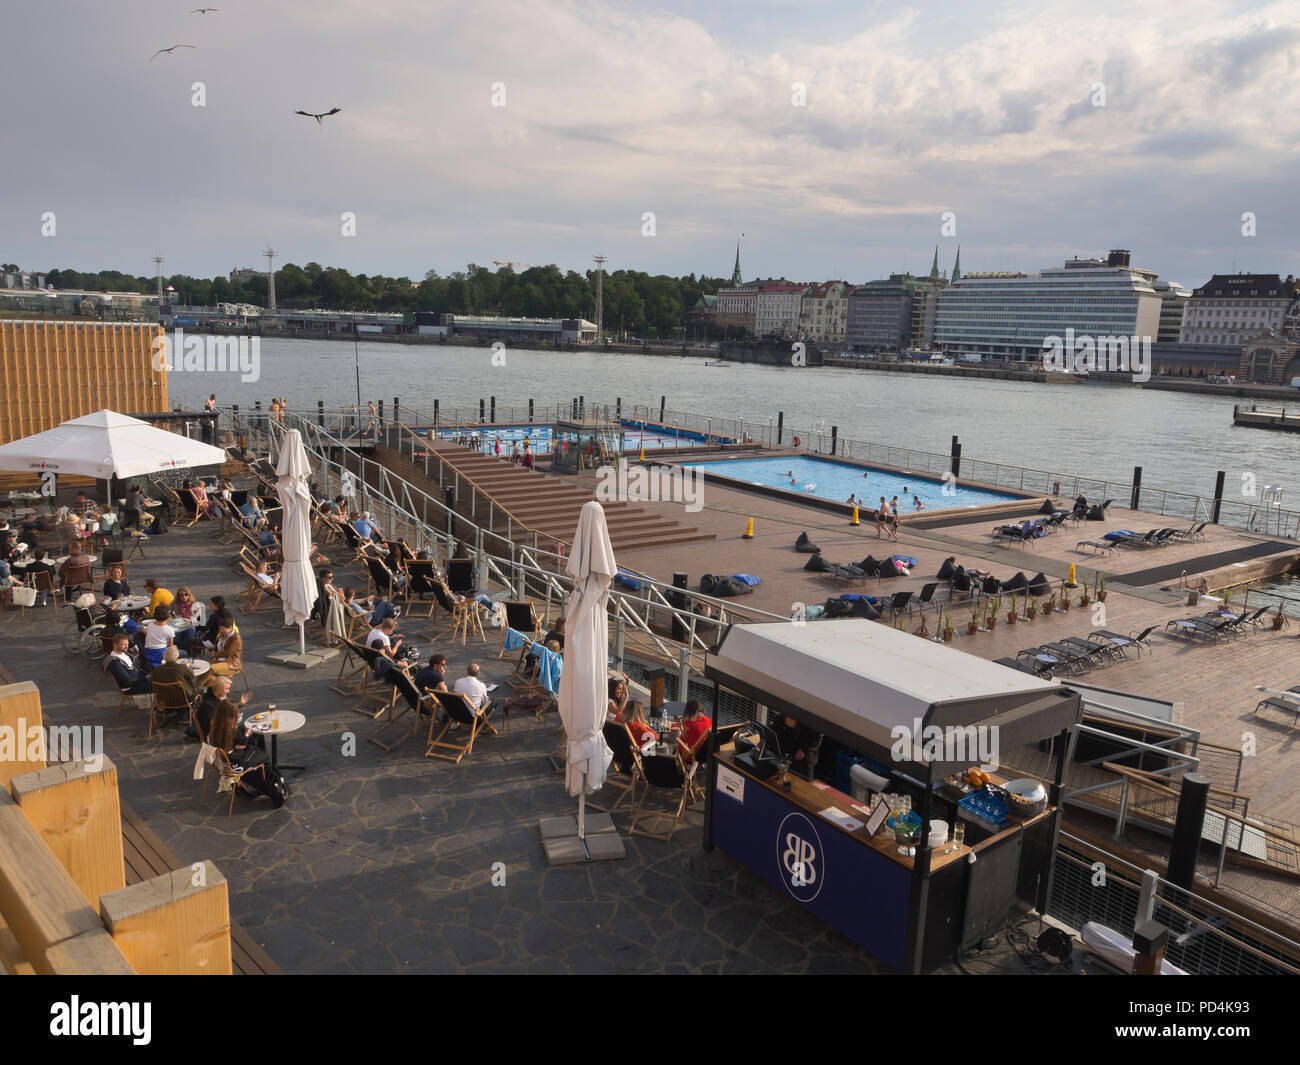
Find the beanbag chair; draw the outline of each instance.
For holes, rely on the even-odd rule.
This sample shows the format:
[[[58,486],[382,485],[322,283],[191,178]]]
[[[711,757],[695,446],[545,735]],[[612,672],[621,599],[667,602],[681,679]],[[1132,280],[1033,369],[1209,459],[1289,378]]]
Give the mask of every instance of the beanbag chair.
[[[936,575],[939,580],[950,580],[955,575],[957,568],[955,556],[951,556],[945,559]]]
[[[846,601],[834,598],[831,598],[825,601],[824,608],[827,617],[848,617],[854,605]]]
[[[1086,515],[1086,520],[1091,521],[1105,521],[1105,512],[1101,505],[1096,505],[1089,508]]]
[[[816,572],[829,572],[830,566],[823,558],[819,551],[811,556],[803,568],[805,571]]]
[[[752,589],[749,585],[730,577],[706,574],[701,578],[700,589],[702,593],[719,598],[733,597],[752,593]]]
[[[906,569],[893,559],[887,559],[881,563],[878,572],[878,576],[883,579],[895,578],[908,575]]]
[[[870,602],[865,597],[852,604],[849,617],[862,618],[869,620],[877,620],[881,615],[880,609]]]
[[[613,582],[634,591],[640,590],[643,583],[628,571],[620,568],[613,579]]]
[[[794,545],[795,552],[804,553],[816,553],[820,550],[818,546],[811,541],[806,531],[800,534]]]
[[[880,564],[873,556],[869,555],[863,559],[859,566],[867,576],[874,576],[877,572]]]
[[[910,568],[915,568],[918,564],[918,560],[914,557],[894,555],[891,559],[896,562],[902,563]]]
[[[866,598],[860,593],[844,593],[838,598],[851,602],[856,602],[861,599]]]
[[[1028,594],[1035,596],[1045,596],[1050,594],[1051,590],[1050,583],[1043,572],[1039,572],[1029,583],[1027,589]]]
[[[1054,502],[1051,500],[1045,500],[1043,505],[1038,512],[1046,515],[1050,515],[1054,513],[1056,509]]]
[[[1002,585],[1002,591],[1006,592],[1015,591],[1022,591],[1028,588],[1029,582],[1027,578],[1023,572],[1017,572],[1015,575]]]
[[[732,575],[732,578],[752,587],[761,583],[761,578],[752,575],[736,573]]]

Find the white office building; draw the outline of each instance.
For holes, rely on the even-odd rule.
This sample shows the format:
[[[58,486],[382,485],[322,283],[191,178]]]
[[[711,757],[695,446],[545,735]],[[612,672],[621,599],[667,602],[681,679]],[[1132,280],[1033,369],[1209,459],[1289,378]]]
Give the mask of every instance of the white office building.
[[[1300,290],[1293,276],[1236,274],[1232,275],[1215,275],[1192,294],[1184,319],[1181,338],[1182,343],[1207,344],[1239,344],[1269,328],[1280,334],[1292,302],[1300,296]]]
[[[803,293],[810,287],[802,283],[794,283],[781,280],[760,286],[755,303],[755,332],[759,338],[770,335],[785,337],[799,335]]]
[[[1154,287],[1157,273],[1130,267],[1128,251],[1112,251],[1106,260],[1076,258],[1035,275],[1007,273],[989,274],[965,274],[939,294],[934,336],[936,345],[950,355],[978,355],[991,362],[1038,363],[1048,337],[1065,337],[1068,329],[1077,336],[1157,338],[1163,300]]]

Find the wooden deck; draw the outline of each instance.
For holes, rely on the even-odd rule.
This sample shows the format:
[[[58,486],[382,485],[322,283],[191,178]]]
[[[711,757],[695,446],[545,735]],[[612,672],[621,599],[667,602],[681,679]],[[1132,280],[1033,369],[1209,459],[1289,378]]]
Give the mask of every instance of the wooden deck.
[[[182,868],[183,864],[124,801],[121,806],[121,814],[127,886]],[[239,925],[232,921],[230,926],[232,961],[235,974],[246,975],[283,975],[279,968]]]

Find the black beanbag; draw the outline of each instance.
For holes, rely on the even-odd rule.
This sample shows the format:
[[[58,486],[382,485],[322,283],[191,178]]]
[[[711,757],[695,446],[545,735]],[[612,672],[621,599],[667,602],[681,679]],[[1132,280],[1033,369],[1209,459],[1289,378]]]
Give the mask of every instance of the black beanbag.
[[[702,593],[719,598],[724,598],[752,594],[753,588],[744,582],[728,576],[715,576],[706,573],[701,579],[700,588]]]
[[[1045,500],[1038,513],[1048,515],[1055,513],[1056,509],[1055,505],[1052,500]]]
[[[849,616],[857,618],[864,618],[870,620],[877,620],[881,615],[880,609],[863,597],[854,602]]]
[[[1091,521],[1106,521],[1105,512],[1101,505],[1097,504],[1089,508],[1086,514],[1086,520]]]
[[[807,571],[814,572],[829,572],[831,567],[822,556],[819,551],[811,556],[803,568]]]
[[[1028,583],[1027,592],[1033,596],[1046,596],[1051,594],[1051,588],[1050,583],[1044,574],[1040,572]]]
[[[886,559],[880,563],[877,574],[880,578],[885,579],[894,578],[908,575],[906,568],[892,559]]]
[[[794,548],[796,552],[814,554],[820,550],[818,546],[811,541],[806,531],[800,534],[795,543]]]
[[[1014,576],[1002,585],[1002,592],[1023,591],[1027,589],[1029,584],[1028,580],[1023,572],[1017,572]]]
[[[844,617],[849,616],[854,608],[854,604],[844,600],[836,598],[830,598],[825,601],[824,608],[826,617]]]

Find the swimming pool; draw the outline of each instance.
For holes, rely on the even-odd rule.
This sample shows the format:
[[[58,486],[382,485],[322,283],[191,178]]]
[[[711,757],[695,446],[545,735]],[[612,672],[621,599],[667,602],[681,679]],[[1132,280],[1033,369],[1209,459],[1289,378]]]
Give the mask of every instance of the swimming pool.
[[[463,436],[468,431],[478,433],[479,449],[487,453],[493,453],[496,437],[501,436],[503,455],[510,455],[511,444],[518,444],[522,450],[523,441],[528,440],[534,453],[541,455],[550,454],[553,450],[553,427],[549,424],[509,424],[488,423],[480,425],[436,430],[438,439],[452,440]],[[624,452],[634,453],[643,448],[647,450],[669,448],[702,446],[705,442],[704,434],[683,430],[676,433],[670,428],[652,425],[643,427],[642,423],[623,420]],[[730,438],[715,437],[714,441],[730,442]],[[417,430],[422,435],[428,435],[429,430]]]
[[[1016,501],[1023,497],[966,487],[958,482],[947,486],[940,480],[902,475],[821,458],[787,457],[705,462],[689,462],[684,465],[740,480],[840,502],[848,502],[850,495],[856,496],[857,504],[867,509],[876,507],[882,495],[887,501],[898,495],[901,514],[917,513],[912,496],[919,497],[926,510],[950,509]]]

